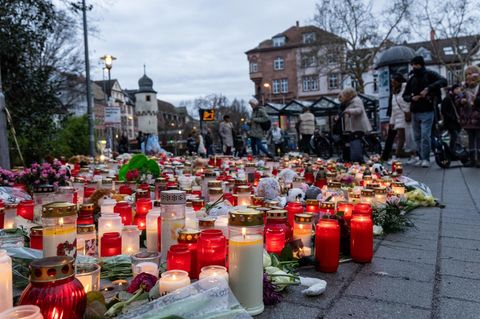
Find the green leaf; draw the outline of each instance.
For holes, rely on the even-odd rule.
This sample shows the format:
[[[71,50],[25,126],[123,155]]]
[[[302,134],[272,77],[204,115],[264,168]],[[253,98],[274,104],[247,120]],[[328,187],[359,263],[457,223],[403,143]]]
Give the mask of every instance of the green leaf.
[[[128,169],[130,170],[139,169],[139,170],[143,167],[144,167],[148,160],[148,158],[143,154],[135,154],[130,160],[128,164]]]
[[[294,259],[293,256],[293,251],[290,245],[286,245],[281,252],[280,257],[280,261],[291,261]]]
[[[147,167],[147,168],[154,177],[158,177],[160,174],[160,169],[158,164],[155,160],[151,159],[147,161],[145,166]]]
[[[126,175],[129,170],[128,164],[124,164],[126,165],[123,165],[119,171],[119,180],[122,181],[126,181]]]

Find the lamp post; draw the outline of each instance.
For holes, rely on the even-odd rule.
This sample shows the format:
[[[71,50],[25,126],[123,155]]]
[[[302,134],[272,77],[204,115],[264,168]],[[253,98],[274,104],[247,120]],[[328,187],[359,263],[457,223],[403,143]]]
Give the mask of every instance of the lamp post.
[[[10,161],[9,150],[8,139],[7,122],[7,118],[5,104],[5,100],[2,88],[1,75],[1,67],[0,70],[0,150],[1,148],[0,157],[0,167],[7,169],[10,169]]]
[[[267,82],[268,83],[264,83],[263,86],[264,88],[268,89],[269,94],[268,97],[268,102],[271,102],[271,85]]]
[[[113,65],[113,61],[117,59],[113,56],[108,54],[103,56],[100,59],[104,61],[104,65],[106,70],[107,70],[108,76],[108,84],[110,87],[111,77],[111,70]],[[110,146],[112,153],[114,150],[114,138],[113,125],[109,127],[109,136]],[[111,92],[112,90],[110,89],[107,94],[108,96],[108,106],[111,106]]]

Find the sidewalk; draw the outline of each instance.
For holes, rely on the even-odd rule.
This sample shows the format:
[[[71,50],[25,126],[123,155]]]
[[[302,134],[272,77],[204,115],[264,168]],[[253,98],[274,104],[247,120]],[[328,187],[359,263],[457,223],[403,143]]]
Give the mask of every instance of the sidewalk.
[[[402,319],[419,318],[456,318],[461,319],[480,318],[480,169],[470,168],[453,168],[443,171],[434,164],[428,169],[406,167],[406,175],[429,185],[436,197],[447,206],[443,209],[437,208],[425,208],[413,210],[409,215],[416,226],[402,233],[393,234],[375,240],[375,253],[372,263],[363,265],[352,263],[341,264],[336,274],[325,274],[317,272],[313,269],[301,269],[300,275],[321,278],[328,282],[327,291],[319,297],[303,297],[300,287],[291,287],[280,304],[266,307],[265,312],[256,318],[288,319],[297,318],[307,319],[320,318],[397,318]]]

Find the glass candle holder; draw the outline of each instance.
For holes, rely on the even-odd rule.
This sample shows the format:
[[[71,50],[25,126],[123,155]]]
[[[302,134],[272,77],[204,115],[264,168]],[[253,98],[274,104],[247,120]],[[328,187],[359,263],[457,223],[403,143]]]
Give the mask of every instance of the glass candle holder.
[[[340,227],[336,219],[320,219],[316,226],[315,235],[315,257],[318,263],[317,266],[317,270],[324,272],[336,272],[339,264],[340,244]]]
[[[374,190],[370,189],[362,189],[361,192],[361,202],[368,203],[368,204],[372,204],[374,200],[375,196]]]
[[[209,199],[210,203],[213,203],[217,201],[222,197],[223,193],[223,189],[220,187],[217,187],[213,188],[209,188]]]
[[[282,251],[285,245],[285,231],[283,228],[276,226],[270,226],[269,228],[268,224],[265,229],[265,248],[268,253],[274,253],[280,255],[281,251]]]
[[[197,243],[200,235],[200,231],[192,229],[183,229],[179,231],[178,239],[178,243],[183,244],[187,246],[189,251],[190,251],[191,261],[189,275],[190,278],[194,279],[198,279],[197,258],[197,251],[198,247]]]
[[[55,190],[53,185],[40,185],[36,187],[35,187],[33,191],[34,211],[34,215],[39,216],[41,216],[42,212],[42,206],[55,201]]]
[[[20,306],[14,307],[0,313],[0,319],[42,319],[44,318],[41,313],[39,307],[34,305],[22,305],[24,306]]]
[[[100,182],[100,188],[106,190],[115,190],[113,180],[110,178],[103,178]]]
[[[159,285],[160,295],[163,296],[176,290],[190,285],[190,279],[187,272],[180,270],[170,270],[170,271],[163,272],[159,281]]]
[[[136,211],[134,219],[134,225],[137,225],[140,230],[145,230],[146,228],[146,216],[148,212],[152,209],[153,205],[152,201],[148,198],[138,198],[136,202]]]
[[[85,179],[76,177],[73,182],[73,188],[75,189],[76,199],[76,204],[78,204],[80,205],[84,203],[84,180]]]
[[[197,196],[198,198],[202,197],[202,190],[201,186],[197,185],[192,185],[192,189],[191,193],[193,196]]]
[[[71,203],[61,202],[53,202],[43,206],[42,211],[43,241],[43,257],[62,256],[70,256],[74,258],[76,257],[77,249],[76,245],[77,231],[76,223],[77,215],[76,205]]]
[[[361,202],[361,193],[353,192],[355,191],[350,191],[348,195],[348,197],[349,201],[355,204]]]
[[[100,291],[100,272],[101,268],[98,264],[90,263],[77,263],[75,266],[75,278],[79,280],[82,284],[84,288],[85,293],[92,291]]]
[[[32,200],[23,200],[18,204],[17,209],[17,215],[22,217],[28,220],[33,221],[34,217],[34,201]]]
[[[167,270],[183,270],[189,273],[191,269],[191,253],[186,244],[176,244],[171,246],[167,253]]]
[[[192,202],[192,207],[195,212],[196,212],[203,208],[204,206],[204,200],[202,199],[193,199]]]
[[[140,249],[140,236],[141,232],[136,225],[127,225],[129,226],[124,226],[122,230],[122,254],[128,255],[132,255],[138,253]]]
[[[293,237],[293,226],[289,224],[286,210],[270,210],[266,212],[266,229],[272,228],[274,227],[278,227],[284,230],[285,236],[285,240],[286,242],[290,241]]]
[[[290,225],[294,225],[294,217],[296,214],[300,214],[304,212],[303,205],[299,202],[289,202],[286,207],[286,209],[288,213],[288,222]]]
[[[292,188],[301,188],[301,186],[305,183],[305,179],[304,178],[300,176],[295,176],[297,177],[294,177],[292,184]]]
[[[391,185],[392,192],[397,196],[400,196],[405,194],[405,187],[404,183],[398,182],[392,182]]]
[[[192,206],[192,202],[190,201],[186,201],[185,212],[185,228],[188,228],[193,229],[197,227],[197,221],[196,214]]]
[[[230,288],[243,308],[252,316],[260,314],[264,310],[263,297],[263,215],[255,210],[244,210],[246,211],[229,212],[229,268],[230,272],[229,277]]]
[[[105,198],[101,201],[100,210],[101,214],[110,213],[114,213],[114,208],[116,204],[116,200],[109,198]]]
[[[158,277],[159,273],[160,255],[158,252],[140,252],[131,256],[133,277],[134,277],[143,272],[151,274]]]
[[[40,226],[35,226],[30,229],[30,248],[35,249],[42,250],[43,248],[43,228]]]
[[[354,205],[353,203],[345,202],[337,202],[337,210],[336,208],[337,213],[343,213],[343,216],[345,220],[349,223],[351,219],[353,212]]]
[[[96,248],[97,244],[96,232],[95,225],[91,224],[92,225],[77,225],[77,250],[78,254],[90,256],[95,256],[97,252]]]
[[[363,215],[367,216],[371,218],[373,213],[372,205],[369,203],[358,203],[354,205],[353,210],[353,215]]]
[[[114,212],[120,215],[122,222],[124,226],[131,225],[132,225],[133,213],[131,205],[128,202],[124,201],[120,201],[119,203],[118,201],[114,208]]]
[[[35,305],[39,307],[44,318],[59,318],[82,319],[86,308],[87,300],[83,285],[74,276],[74,258],[66,256],[59,257],[51,257],[35,260],[30,264],[30,283],[23,292],[19,300],[19,305]]]
[[[308,213],[314,214],[315,215],[319,213],[319,201],[315,199],[307,199],[305,203],[306,205],[306,210],[304,210]]]
[[[374,203],[377,205],[385,205],[387,198],[387,189],[384,187],[376,187],[378,188],[374,188]]]
[[[160,216],[160,207],[153,207],[148,213],[146,219],[146,245],[147,251],[158,251],[159,244],[158,239],[159,239],[158,234],[159,230],[158,229],[158,219]]]
[[[216,265],[213,265],[209,266],[202,267],[199,277],[200,280],[211,277],[217,278],[221,278],[224,280],[228,283],[229,279],[229,276],[226,267]]]
[[[121,233],[123,228],[123,226],[121,218],[118,214],[112,213],[106,213],[101,215],[98,221],[98,251],[101,251],[101,239],[104,233],[110,232],[114,232]]]
[[[252,199],[251,190],[249,186],[242,185],[237,187],[237,206],[248,206],[252,205]]]
[[[294,220],[293,239],[299,239],[302,241],[304,249],[304,255],[308,257],[311,253],[312,241],[312,224],[313,216],[310,214],[296,214]]]
[[[0,291],[2,292],[2,296],[0,299],[0,312],[1,312],[13,307],[13,286],[12,263],[12,259],[7,255],[7,251],[3,249],[0,249]]]
[[[119,194],[124,195],[132,195],[133,193],[133,189],[128,185],[124,184],[120,184],[118,191]]]
[[[204,176],[201,183],[202,195],[202,197],[206,200],[204,201],[209,201],[208,184],[209,181],[212,181],[216,179],[216,174],[215,172],[211,170],[208,170],[204,172]]]
[[[217,229],[208,229],[200,232],[200,235],[198,240],[197,261],[197,273],[199,273],[202,267],[210,265],[215,265],[226,266],[226,256],[227,250],[226,243],[226,239],[221,230]]]
[[[215,228],[216,217],[204,217],[202,218],[198,218],[198,229],[200,230],[211,229]]]
[[[88,204],[84,204],[80,205],[80,207],[78,215],[77,224],[82,225],[89,225],[94,224],[94,204],[90,203]]]
[[[248,183],[253,184],[255,179],[255,175],[256,169],[257,171],[256,164],[253,162],[249,162],[245,164],[245,171],[247,178]]]
[[[74,201],[75,188],[70,186],[59,186],[57,190],[55,195],[56,199],[56,201],[66,202],[73,203]]]
[[[369,216],[363,215],[356,215],[354,214],[351,220],[350,227],[351,231],[350,236],[350,250],[351,256],[353,261],[361,263],[368,263],[372,261],[373,255],[373,224],[372,220]]]
[[[166,252],[169,250],[170,246],[177,243],[178,231],[185,227],[185,211],[186,195],[184,191],[176,190],[170,190],[161,192],[161,242],[161,251],[164,252],[164,259],[166,256]]]
[[[16,223],[15,218],[17,214],[17,208],[18,204],[14,203],[6,203],[4,209],[4,229],[16,229]]]
[[[100,240],[101,242],[100,257],[110,257],[120,255],[122,252],[122,240],[121,236],[119,232],[106,232],[108,233],[104,233]]]

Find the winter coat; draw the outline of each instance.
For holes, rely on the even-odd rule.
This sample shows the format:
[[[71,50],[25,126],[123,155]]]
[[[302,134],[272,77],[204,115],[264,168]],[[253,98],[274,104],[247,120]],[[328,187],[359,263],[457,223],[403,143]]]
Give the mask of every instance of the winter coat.
[[[344,116],[344,131],[351,132],[361,131],[366,133],[372,130],[371,125],[366,113],[362,100],[358,96],[353,98],[353,99],[346,103],[346,107],[344,111],[345,114],[348,114],[348,116]]]
[[[453,93],[448,93],[442,101],[441,106],[441,115],[442,113],[444,127],[448,130],[453,130],[457,131],[461,129],[459,121],[459,107],[458,107]]]
[[[391,109],[390,121],[389,124],[393,125],[394,129],[399,129],[404,128],[408,125],[405,119],[405,112],[410,112],[410,103],[406,102],[402,97],[403,93],[407,84],[403,83],[399,93],[395,94],[392,94]]]
[[[264,108],[264,107],[260,105],[253,109],[253,110],[251,122],[251,127],[249,133],[248,131],[249,136],[256,138],[262,139],[265,137],[266,133],[262,128],[260,124],[265,122],[270,121],[270,120]]]
[[[275,144],[279,144],[283,142],[283,138],[282,131],[279,127],[275,128],[272,128],[269,133],[270,136],[273,143]]]
[[[231,147],[234,145],[233,130],[233,124],[230,122],[221,121],[219,128],[219,133],[221,137],[223,145],[228,146],[226,147]]]
[[[300,121],[299,128],[299,133],[302,135],[313,135],[315,130],[315,116],[310,112],[306,112],[299,115],[299,123]]]
[[[411,103],[410,108],[412,113],[421,113],[434,111],[434,105],[437,105],[441,98],[441,88],[447,86],[447,80],[434,71],[428,70],[426,68],[422,68],[414,71],[412,76],[408,79],[406,87],[403,94],[403,99],[407,102]],[[428,88],[428,92],[425,98],[422,98],[417,101],[413,101],[412,97],[420,94],[425,88]]]
[[[467,129],[476,130],[480,130],[480,87],[474,96],[467,97],[468,103],[464,104],[459,107],[460,124],[462,128]]]

